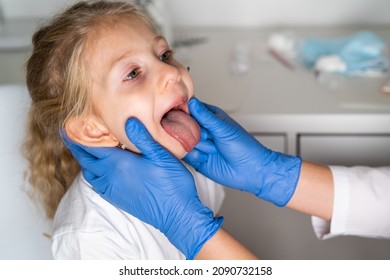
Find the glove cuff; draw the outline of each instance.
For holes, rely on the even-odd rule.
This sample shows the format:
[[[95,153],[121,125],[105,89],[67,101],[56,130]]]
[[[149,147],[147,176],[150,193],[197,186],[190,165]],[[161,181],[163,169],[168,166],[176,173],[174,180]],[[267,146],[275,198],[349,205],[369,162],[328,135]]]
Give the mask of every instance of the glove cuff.
[[[166,231],[166,235],[172,244],[182,252],[186,257],[186,259],[191,260],[196,256],[203,246],[219,229],[222,225],[224,218],[222,217],[214,217],[214,212],[199,202],[197,205],[193,205],[185,209],[185,213],[182,213],[181,218],[171,225],[172,226],[170,230]]]
[[[284,207],[290,200],[294,193],[299,179],[302,162],[301,158],[297,156],[293,156],[277,152],[274,152],[273,156],[274,158],[271,162],[267,167],[268,171],[264,175],[262,179],[262,184],[260,193],[257,194],[258,197],[262,199],[270,202],[280,207]]]
[[[187,260],[193,260],[198,253],[207,241],[211,239],[213,237],[223,224],[224,218],[225,217],[221,216],[213,219],[213,220],[205,229],[203,236],[203,238],[199,240],[199,241],[192,251],[187,255],[186,254]]]

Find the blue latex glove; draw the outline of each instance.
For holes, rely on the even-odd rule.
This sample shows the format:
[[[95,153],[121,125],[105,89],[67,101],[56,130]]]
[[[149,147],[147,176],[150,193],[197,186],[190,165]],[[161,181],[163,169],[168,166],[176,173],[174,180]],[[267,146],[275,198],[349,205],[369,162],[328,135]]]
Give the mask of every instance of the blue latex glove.
[[[205,242],[215,234],[222,224],[223,217],[215,218],[213,212],[200,202],[192,175],[179,160],[153,140],[142,123],[135,119],[130,119],[126,124],[126,132],[129,138],[142,153],[141,155],[117,148],[93,148],[80,145],[70,140],[63,131],[62,136],[66,145],[80,164],[85,178],[102,197],[114,205],[160,230],[170,241],[176,247],[189,259],[193,259]]]
[[[251,193],[262,199],[273,203],[278,206],[284,206],[291,198],[295,190],[300,173],[301,162],[300,158],[272,151],[261,144],[238,124],[219,108],[205,104],[194,98],[189,103],[189,108],[192,115],[202,127],[201,132],[201,141],[183,160],[193,166],[196,170],[220,184]]]

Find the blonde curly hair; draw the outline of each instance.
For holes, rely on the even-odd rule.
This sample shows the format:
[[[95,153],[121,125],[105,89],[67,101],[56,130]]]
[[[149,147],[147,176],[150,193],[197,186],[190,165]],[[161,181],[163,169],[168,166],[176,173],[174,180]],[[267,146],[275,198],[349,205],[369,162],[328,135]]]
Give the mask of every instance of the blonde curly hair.
[[[80,116],[93,112],[90,90],[90,81],[87,74],[85,54],[89,40],[95,30],[110,23],[109,19],[113,17],[128,17],[140,19],[156,31],[152,20],[143,9],[125,2],[105,1],[84,1],[75,4],[55,17],[33,35],[33,51],[27,62],[27,85],[32,101],[28,119],[28,129],[26,138],[23,146],[24,154],[29,164],[27,173],[31,187],[30,194],[42,204],[48,218],[53,218],[59,202],[80,170],[80,166],[63,143],[59,134],[67,119],[72,116]]]

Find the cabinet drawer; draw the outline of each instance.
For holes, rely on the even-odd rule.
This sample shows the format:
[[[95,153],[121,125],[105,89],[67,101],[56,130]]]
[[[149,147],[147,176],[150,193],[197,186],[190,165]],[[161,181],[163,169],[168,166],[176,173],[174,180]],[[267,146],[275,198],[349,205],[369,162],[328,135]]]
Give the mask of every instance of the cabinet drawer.
[[[268,134],[256,133],[252,133],[253,136],[261,143],[268,148],[272,150],[282,152],[286,152],[286,135],[284,134]]]
[[[390,165],[390,135],[382,134],[384,135],[340,135],[302,134],[298,136],[298,154],[305,160],[331,165],[345,165],[349,166],[354,165],[379,166],[386,166]]]

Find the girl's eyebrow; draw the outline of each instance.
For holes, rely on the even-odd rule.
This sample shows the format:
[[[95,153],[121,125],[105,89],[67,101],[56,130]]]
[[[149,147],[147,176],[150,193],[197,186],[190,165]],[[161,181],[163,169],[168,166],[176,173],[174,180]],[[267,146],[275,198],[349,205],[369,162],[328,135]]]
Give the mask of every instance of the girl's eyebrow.
[[[158,35],[160,36],[156,36],[154,40],[155,43],[159,43],[160,41],[164,41],[166,44],[166,40],[164,36]]]
[[[132,52],[133,51],[126,51],[124,54],[112,60],[112,63],[111,61],[109,69],[111,73],[111,71],[114,67],[124,59],[130,56]]]
[[[122,55],[112,60],[112,61],[110,64],[110,71],[119,63],[124,59],[125,59],[130,56],[131,56],[132,51],[130,50],[128,51],[127,51]],[[166,44],[167,44],[166,40],[164,36],[158,35],[160,36],[156,36],[153,41],[156,45],[162,42]]]

